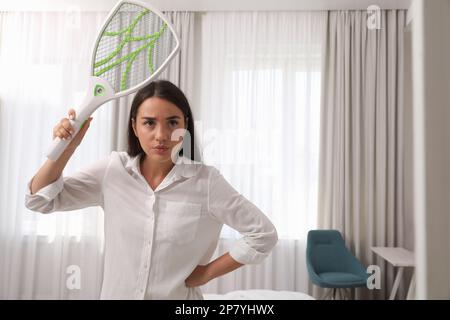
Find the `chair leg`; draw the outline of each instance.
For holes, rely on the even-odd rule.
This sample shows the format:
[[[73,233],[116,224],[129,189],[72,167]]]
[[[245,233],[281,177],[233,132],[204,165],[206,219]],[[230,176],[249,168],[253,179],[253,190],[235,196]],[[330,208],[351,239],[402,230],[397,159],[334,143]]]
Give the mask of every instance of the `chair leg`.
[[[325,300],[326,296],[328,295],[328,291],[327,289],[323,289],[323,292],[319,299],[321,300]]]
[[[350,300],[351,296],[351,288],[342,288],[342,294],[343,300]]]
[[[342,300],[347,300],[349,299],[348,295],[347,288],[339,288],[339,299]]]
[[[321,294],[320,300],[326,300],[326,299],[329,295],[329,290],[325,288],[323,290],[322,296]]]
[[[350,300],[351,298],[351,288],[335,288],[330,291],[332,292],[331,297],[332,300]]]
[[[322,295],[321,294],[320,300],[329,300],[327,299],[334,300],[351,300],[352,288],[332,288],[328,289],[323,287],[324,291]]]
[[[336,289],[332,289],[324,288],[324,292],[320,298],[320,300],[326,300],[331,299],[329,300],[334,300],[334,290]]]

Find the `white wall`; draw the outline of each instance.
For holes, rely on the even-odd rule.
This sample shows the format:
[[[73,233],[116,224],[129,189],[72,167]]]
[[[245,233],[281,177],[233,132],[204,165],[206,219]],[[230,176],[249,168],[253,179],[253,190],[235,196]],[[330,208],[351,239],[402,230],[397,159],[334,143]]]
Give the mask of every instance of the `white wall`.
[[[413,30],[413,73],[414,107],[414,146],[415,162],[414,166],[415,222],[416,239],[415,243],[417,288],[417,299],[450,299],[450,162],[450,15],[450,0],[415,0],[414,5]]]
[[[343,9],[364,10],[371,5],[377,5],[384,9],[406,9],[410,6],[411,0],[274,0],[179,0],[151,0],[149,2],[161,10],[188,11],[218,11],[263,10],[279,11],[286,10],[341,10]],[[113,7],[117,0],[28,0],[1,0],[0,5],[0,11],[22,10],[37,11],[35,10],[56,11],[74,10],[89,11],[108,11]]]

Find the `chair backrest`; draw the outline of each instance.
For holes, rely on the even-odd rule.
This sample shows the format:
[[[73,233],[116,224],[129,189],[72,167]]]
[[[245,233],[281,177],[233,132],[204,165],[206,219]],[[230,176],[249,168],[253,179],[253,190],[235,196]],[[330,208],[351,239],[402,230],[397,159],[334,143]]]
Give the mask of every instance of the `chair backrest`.
[[[308,232],[307,245],[307,262],[312,269],[317,274],[325,272],[349,272],[366,276],[367,274],[365,269],[356,257],[346,248],[344,240],[342,236],[338,230],[312,230]]]

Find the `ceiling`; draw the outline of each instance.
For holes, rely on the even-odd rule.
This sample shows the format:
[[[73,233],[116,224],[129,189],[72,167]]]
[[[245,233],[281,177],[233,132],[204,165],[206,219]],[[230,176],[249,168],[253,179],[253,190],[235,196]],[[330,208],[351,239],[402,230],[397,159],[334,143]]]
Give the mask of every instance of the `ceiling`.
[[[225,1],[221,0],[151,0],[150,3],[161,10],[174,11],[242,11],[264,10],[273,11],[306,10],[365,10],[372,5],[376,5],[383,9],[408,9],[413,0],[274,0],[229,0]],[[118,0],[38,0],[2,0],[0,3],[0,11],[63,11],[67,10],[88,11],[109,11]]]

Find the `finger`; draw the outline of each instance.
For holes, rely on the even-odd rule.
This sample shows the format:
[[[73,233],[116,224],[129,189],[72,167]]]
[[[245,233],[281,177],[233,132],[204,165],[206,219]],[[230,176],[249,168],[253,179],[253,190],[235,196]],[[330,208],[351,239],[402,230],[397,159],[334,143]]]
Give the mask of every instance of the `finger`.
[[[59,128],[54,131],[53,138],[58,138],[63,139],[63,135],[59,132]]]
[[[73,134],[75,130],[75,129],[72,125],[68,119],[65,118],[61,120],[61,126],[66,129],[69,133]]]
[[[71,138],[71,136],[64,128],[60,128],[58,132],[60,138],[64,140],[66,140],[70,138]]]
[[[73,131],[74,129],[69,122],[70,121],[66,119],[62,119],[59,124],[56,125],[53,129],[53,138],[57,137],[62,138],[66,135],[61,135],[61,128],[65,130],[68,134],[71,134],[70,129],[71,127]],[[67,122],[66,127],[68,126],[69,130],[64,127],[65,120]]]
[[[61,129],[64,129],[60,126],[62,125],[58,125],[54,127],[53,132],[53,136],[54,138],[57,137],[62,139],[65,135],[65,134],[64,130],[62,133]]]
[[[69,109],[68,113],[69,119],[73,120],[74,118],[75,120],[76,113],[74,109],[72,108],[70,109]]]
[[[66,128],[60,127],[58,133],[59,133],[59,137],[63,139],[64,140],[71,138],[71,134],[65,129]]]

